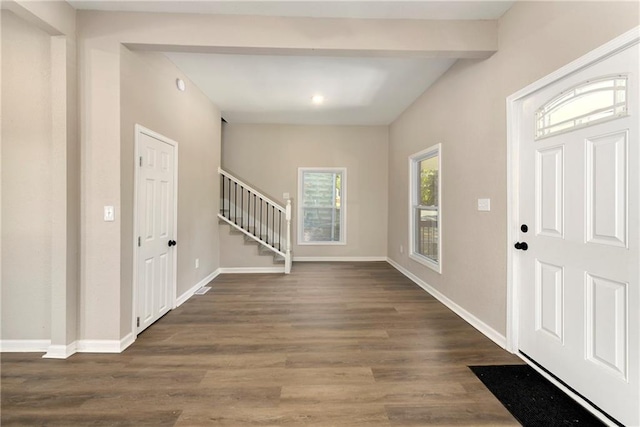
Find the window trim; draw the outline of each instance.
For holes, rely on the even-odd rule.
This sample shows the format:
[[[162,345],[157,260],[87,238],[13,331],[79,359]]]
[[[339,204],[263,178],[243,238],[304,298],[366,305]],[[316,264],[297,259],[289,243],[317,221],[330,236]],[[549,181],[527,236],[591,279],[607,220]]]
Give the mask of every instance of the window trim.
[[[408,159],[409,167],[409,196],[408,200],[409,214],[408,216],[409,220],[408,228],[409,232],[409,258],[421,264],[426,266],[440,274],[442,273],[442,249],[443,245],[442,238],[443,233],[442,214],[442,153],[441,144],[439,143],[421,151],[410,155]],[[415,236],[415,209],[417,206],[417,188],[418,180],[415,179],[418,169],[419,161],[438,155],[438,213],[437,217],[438,221],[438,260],[437,262],[415,251],[415,245],[416,241]]]
[[[297,226],[297,245],[302,246],[343,246],[347,244],[347,167],[298,167],[298,202],[296,228]],[[340,241],[319,241],[305,242],[302,237],[303,231],[303,187],[302,185],[304,172],[316,172],[341,173],[341,195],[340,218]]]

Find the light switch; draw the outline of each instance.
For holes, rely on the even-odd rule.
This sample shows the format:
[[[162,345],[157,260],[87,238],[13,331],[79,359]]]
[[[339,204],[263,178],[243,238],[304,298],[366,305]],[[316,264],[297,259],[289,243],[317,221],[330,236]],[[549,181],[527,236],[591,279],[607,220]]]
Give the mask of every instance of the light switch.
[[[115,211],[114,206],[104,206],[104,221],[115,221]]]
[[[483,199],[478,199],[478,203],[477,207],[478,211],[490,211],[490,199],[486,198],[481,198]]]

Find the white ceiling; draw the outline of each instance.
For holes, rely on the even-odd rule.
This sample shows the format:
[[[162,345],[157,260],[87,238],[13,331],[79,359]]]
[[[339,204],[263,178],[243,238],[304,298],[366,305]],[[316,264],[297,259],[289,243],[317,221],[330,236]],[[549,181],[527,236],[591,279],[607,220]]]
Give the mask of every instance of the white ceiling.
[[[221,110],[224,118],[231,123],[337,124],[346,125],[385,125],[390,123],[454,63],[456,59],[428,58],[334,57],[314,56],[207,54],[199,53],[165,53]],[[237,15],[286,16],[377,19],[496,19],[509,9],[514,1],[434,1],[430,0],[392,1],[369,0],[365,1],[334,0],[316,1],[251,1],[239,0],[163,1],[69,0],[76,9],[143,12],[230,14]],[[322,94],[325,98],[323,105],[313,105],[310,98],[316,94]]]
[[[166,53],[168,57],[222,110],[224,118],[231,123],[273,123],[370,125],[389,124],[430,85],[454,63],[453,59],[364,58],[342,57],[245,55]],[[313,105],[310,98],[316,94],[324,95],[325,101],[320,105]]]

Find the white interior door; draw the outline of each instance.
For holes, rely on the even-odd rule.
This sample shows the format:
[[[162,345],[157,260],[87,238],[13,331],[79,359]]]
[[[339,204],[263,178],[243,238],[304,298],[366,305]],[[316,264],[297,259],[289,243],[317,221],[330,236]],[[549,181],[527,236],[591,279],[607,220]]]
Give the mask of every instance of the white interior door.
[[[638,46],[635,45],[537,91],[524,100],[519,114],[518,221],[527,226],[528,232],[518,231],[519,250],[514,249],[519,297],[518,347],[520,351],[616,420],[630,426],[640,425],[640,335],[639,248],[640,239],[638,203],[640,190],[639,179]]]
[[[175,143],[138,126],[137,135],[138,171],[137,178],[137,226],[138,234],[137,261],[136,330],[138,334],[169,311],[173,306],[175,298],[175,278],[174,274],[176,253],[175,212],[176,203],[175,184]]]

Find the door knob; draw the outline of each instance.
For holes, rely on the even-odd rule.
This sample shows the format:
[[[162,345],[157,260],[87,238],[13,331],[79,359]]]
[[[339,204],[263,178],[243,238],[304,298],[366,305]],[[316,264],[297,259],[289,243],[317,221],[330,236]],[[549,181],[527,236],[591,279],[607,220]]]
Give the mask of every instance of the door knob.
[[[176,245],[178,243],[174,240],[169,240],[168,242],[168,246],[171,247]]]
[[[528,248],[528,244],[525,242],[516,242],[514,246],[516,249],[526,251]]]

